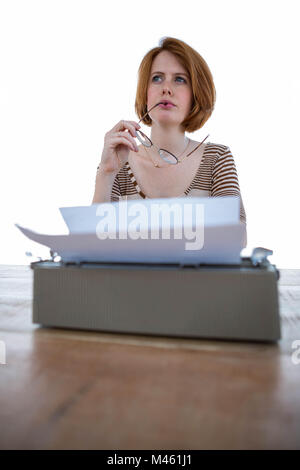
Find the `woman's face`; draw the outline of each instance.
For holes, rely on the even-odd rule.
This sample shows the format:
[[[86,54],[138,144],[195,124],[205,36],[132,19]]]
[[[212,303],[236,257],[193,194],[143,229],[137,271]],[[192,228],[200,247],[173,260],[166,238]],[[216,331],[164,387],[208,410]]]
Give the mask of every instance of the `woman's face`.
[[[179,125],[185,118],[190,111],[192,104],[192,89],[190,80],[188,73],[173,54],[167,51],[161,51],[155,58],[152,64],[148,87],[147,100],[147,109],[149,109],[161,100],[170,100],[175,106],[168,109],[158,106],[153,109],[149,114],[153,122],[157,122],[161,125]]]

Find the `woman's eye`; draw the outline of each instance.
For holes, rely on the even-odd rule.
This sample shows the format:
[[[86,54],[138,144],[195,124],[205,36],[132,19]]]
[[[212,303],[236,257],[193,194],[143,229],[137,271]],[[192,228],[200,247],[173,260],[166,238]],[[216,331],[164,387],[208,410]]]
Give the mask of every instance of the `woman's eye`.
[[[176,77],[176,79],[184,80],[182,81],[185,82],[187,81],[182,77],[178,77],[180,76]],[[158,78],[161,78],[161,76],[154,76],[152,80],[155,81],[157,81],[154,79]]]
[[[182,79],[185,83],[187,81],[182,77],[176,77],[179,78],[181,81]]]

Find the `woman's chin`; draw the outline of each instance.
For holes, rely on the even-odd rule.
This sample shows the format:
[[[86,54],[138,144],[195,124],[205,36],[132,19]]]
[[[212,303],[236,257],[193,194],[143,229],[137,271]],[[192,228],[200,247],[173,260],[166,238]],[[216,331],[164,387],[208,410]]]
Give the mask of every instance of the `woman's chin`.
[[[157,123],[166,124],[170,124],[174,125],[179,124],[179,123],[178,119],[174,119],[174,116],[171,116],[166,113],[162,113],[162,114],[158,116],[155,120]]]
[[[180,123],[176,121],[168,119],[161,119],[157,121],[160,126],[166,126],[164,127],[169,126],[179,126]]]

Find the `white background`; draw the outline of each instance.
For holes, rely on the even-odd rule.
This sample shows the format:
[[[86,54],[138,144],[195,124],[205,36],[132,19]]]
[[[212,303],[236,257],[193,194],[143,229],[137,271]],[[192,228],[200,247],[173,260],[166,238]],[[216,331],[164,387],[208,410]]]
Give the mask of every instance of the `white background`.
[[[156,47],[163,36],[171,36],[185,41],[203,56],[212,71],[217,92],[217,99],[214,113],[203,128],[189,136],[198,141],[210,133],[209,141],[229,146],[235,159],[248,223],[248,254],[254,246],[262,246],[275,251],[270,260],[280,268],[300,268],[299,231],[299,146],[298,139],[300,92],[298,1],[255,0],[231,0],[187,1],[169,0],[145,2],[138,0],[123,1],[83,0],[9,0],[0,2],[0,79],[1,231],[0,264],[27,264],[31,261],[24,252],[31,251],[40,256],[48,256],[49,250],[25,238],[13,224],[19,223],[34,229],[46,230],[50,233],[68,233],[57,209],[62,206],[90,205],[93,197],[96,168],[100,160],[105,133],[121,119],[138,120],[134,110],[138,67],[143,57],[151,48]]]

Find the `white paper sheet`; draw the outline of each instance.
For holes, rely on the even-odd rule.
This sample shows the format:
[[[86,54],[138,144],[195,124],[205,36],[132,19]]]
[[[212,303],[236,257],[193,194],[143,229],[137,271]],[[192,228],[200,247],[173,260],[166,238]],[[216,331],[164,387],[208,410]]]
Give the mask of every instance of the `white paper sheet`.
[[[149,217],[142,220],[140,227],[144,234],[148,234],[148,239],[139,238],[131,239],[129,235],[124,239],[119,238],[128,227],[119,215],[116,238],[99,239],[96,232],[97,225],[103,217],[96,214],[100,205],[104,208],[101,204],[60,209],[70,231],[70,235],[48,235],[38,233],[18,224],[15,224],[25,236],[36,242],[47,246],[60,255],[64,262],[82,262],[86,261],[152,263],[184,263],[239,264],[244,228],[239,219],[239,199],[235,197],[227,197],[225,198],[191,198],[157,199],[123,201],[119,203],[110,203],[115,209],[115,213],[119,214],[117,209],[120,204],[128,203],[126,207],[127,215],[137,202],[143,206]],[[151,238],[152,221],[150,215],[151,204],[162,202],[166,204],[179,204],[178,209],[183,211],[183,204],[191,203],[203,205],[205,225],[197,225],[197,217],[191,212],[190,220],[182,219],[182,224],[174,217],[171,221],[170,239],[163,239],[160,235],[159,239]],[[174,232],[181,224],[182,232],[188,227],[198,233],[201,229],[204,236],[202,249],[186,249],[187,243],[193,244],[195,240],[188,240],[184,236],[178,240],[174,236]],[[159,221],[156,228],[164,229],[165,219]],[[127,235],[132,232],[126,231]]]
[[[216,226],[234,224],[239,222],[240,200],[235,197],[227,197],[209,198],[205,197],[199,198],[194,197],[190,198],[182,197],[184,198],[168,198],[146,199],[142,201],[132,200],[109,203],[109,205],[124,207],[128,215],[131,207],[141,202],[146,209],[148,214],[148,220],[152,219],[150,218],[151,205],[155,204],[181,205],[188,204],[204,204],[205,226]],[[100,204],[93,204],[89,206],[61,207],[59,209],[64,220],[71,233],[95,233],[96,227],[99,221],[99,216],[96,215],[96,209]],[[120,220],[119,229],[124,228]],[[191,220],[195,225],[195,217]],[[120,212],[116,211],[117,215]],[[160,222],[160,227],[163,225]],[[195,211],[192,215],[195,215]]]

